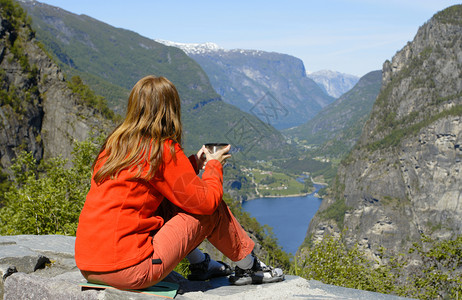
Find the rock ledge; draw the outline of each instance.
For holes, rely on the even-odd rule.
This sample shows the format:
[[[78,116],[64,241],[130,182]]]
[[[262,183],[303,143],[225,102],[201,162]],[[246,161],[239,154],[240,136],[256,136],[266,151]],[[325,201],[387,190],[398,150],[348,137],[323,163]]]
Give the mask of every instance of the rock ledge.
[[[82,299],[106,300],[113,299],[165,299],[156,297],[113,289],[102,291],[91,290],[81,291],[79,283],[86,282],[75,265],[74,256],[74,247],[75,237],[52,235],[41,236],[29,235],[21,235],[17,236],[0,236],[0,272],[3,279],[0,284],[1,292],[5,300],[14,299]],[[171,274],[168,279],[179,283],[184,293],[175,297],[180,300],[195,299],[318,299],[380,299],[387,300],[404,298],[357,290],[344,288],[323,284],[317,281],[303,279],[296,276],[287,276],[284,282],[262,285],[255,285],[240,287],[228,285],[227,278],[219,278],[206,282],[191,282],[185,279],[178,274]]]

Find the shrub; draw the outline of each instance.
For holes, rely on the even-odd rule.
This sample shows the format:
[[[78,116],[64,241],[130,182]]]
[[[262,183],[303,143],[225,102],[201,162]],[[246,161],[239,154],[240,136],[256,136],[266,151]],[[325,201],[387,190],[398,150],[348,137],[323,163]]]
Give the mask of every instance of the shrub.
[[[73,167],[66,168],[67,160],[60,158],[54,158],[38,164],[31,153],[23,152],[18,156],[11,168],[14,174],[15,179],[9,190],[4,195],[4,206],[0,210],[0,234],[5,235],[28,234],[54,234],[75,235],[80,212],[90,186],[91,168],[92,160],[99,148],[90,140],[82,142],[77,142],[73,154]]]
[[[306,257],[302,264],[295,269],[301,269],[299,275],[305,278],[322,281],[323,283],[352,288],[384,293],[388,292],[393,289],[396,279],[395,275],[391,272],[387,266],[374,267],[374,263],[368,260],[360,248],[356,245],[348,249],[343,241],[343,237],[336,238],[332,236],[325,236],[322,241],[313,244],[306,253]]]
[[[450,240],[434,240],[425,236],[410,249],[411,256],[405,256],[404,254],[394,255],[382,248],[378,250],[382,259],[382,264],[367,259],[365,253],[356,245],[348,249],[346,245],[342,235],[338,238],[326,235],[321,242],[312,243],[310,247],[304,249],[305,258],[300,265],[295,259],[291,269],[295,270],[295,274],[308,279],[318,280],[328,284],[377,292],[421,299],[457,299],[462,293],[462,235]],[[419,262],[416,267],[415,261]]]
[[[410,287],[406,293],[406,296],[415,297],[422,299],[434,299],[438,298],[443,299],[456,299],[462,295],[462,235],[454,239],[450,240],[437,241],[426,236],[422,236],[422,243],[415,243],[409,252],[417,254],[421,263],[419,267],[413,268],[406,285]]]

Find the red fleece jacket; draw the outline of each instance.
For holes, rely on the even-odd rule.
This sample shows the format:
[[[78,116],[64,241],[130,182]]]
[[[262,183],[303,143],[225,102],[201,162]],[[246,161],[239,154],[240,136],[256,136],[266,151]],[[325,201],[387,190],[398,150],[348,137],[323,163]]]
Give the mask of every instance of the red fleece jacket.
[[[164,167],[160,168],[152,180],[128,180],[137,172],[136,167],[134,171],[125,170],[121,171],[116,179],[107,180],[100,184],[96,184],[93,180],[80,216],[76,237],[75,250],[75,258],[77,266],[80,270],[103,272],[117,270],[132,266],[144,260],[153,252],[151,232],[162,227],[165,221],[160,217],[153,215],[164,197],[177,206],[190,213],[204,215],[212,214],[218,206],[222,198],[223,192],[223,171],[221,163],[216,160],[212,160],[207,163],[202,179],[197,176],[194,156],[190,161],[185,155],[178,144],[175,145],[176,159],[172,158],[168,145],[172,142],[165,142],[163,154]]]

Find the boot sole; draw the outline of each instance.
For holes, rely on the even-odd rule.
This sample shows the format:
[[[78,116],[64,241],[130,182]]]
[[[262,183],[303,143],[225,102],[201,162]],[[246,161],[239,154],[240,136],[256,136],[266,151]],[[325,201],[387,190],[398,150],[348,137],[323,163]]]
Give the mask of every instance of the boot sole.
[[[256,284],[271,283],[280,282],[284,280],[285,279],[285,275],[281,275],[283,276],[277,276],[269,278],[265,278],[264,276],[249,276],[243,277],[236,279],[234,277],[230,277],[229,279],[231,284],[240,286],[243,285]]]

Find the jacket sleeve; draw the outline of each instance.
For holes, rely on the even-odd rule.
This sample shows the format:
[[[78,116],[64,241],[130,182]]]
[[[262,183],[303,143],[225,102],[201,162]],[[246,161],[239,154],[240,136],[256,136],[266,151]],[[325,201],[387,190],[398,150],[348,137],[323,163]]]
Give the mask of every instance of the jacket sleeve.
[[[192,214],[209,215],[214,212],[222,200],[223,192],[223,168],[221,164],[218,160],[210,160],[207,164],[201,179],[196,173],[196,171],[190,161],[178,145],[175,145],[176,158],[172,158],[167,142],[164,147],[163,164],[158,171],[158,173],[150,182],[154,188],[175,205]]]

